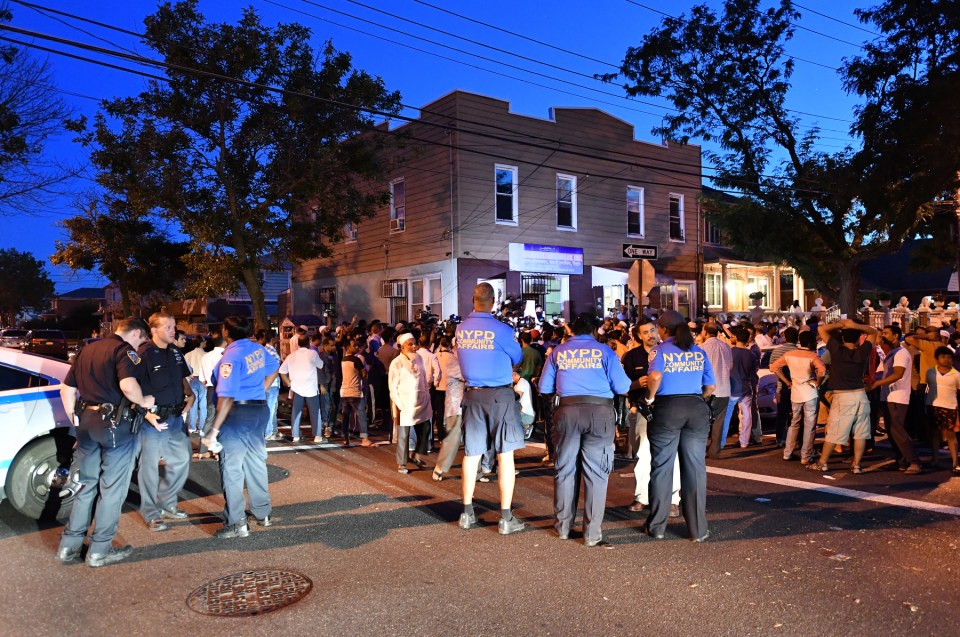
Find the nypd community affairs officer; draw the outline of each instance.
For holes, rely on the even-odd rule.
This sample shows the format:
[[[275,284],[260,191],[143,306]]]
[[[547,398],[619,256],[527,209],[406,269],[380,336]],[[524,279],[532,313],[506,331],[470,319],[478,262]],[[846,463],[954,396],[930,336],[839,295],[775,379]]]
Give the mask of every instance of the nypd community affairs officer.
[[[154,423],[142,427],[140,434],[141,451],[138,472],[138,483],[141,500],[140,512],[149,530],[159,532],[170,528],[164,519],[184,519],[188,515],[177,507],[177,499],[187,480],[192,452],[192,444],[186,426],[186,417],[195,399],[190,383],[191,371],[181,350],[174,344],[176,338],[175,317],[164,312],[156,312],[148,318],[152,339],[141,346],[138,352],[144,367],[142,381],[144,391],[154,396],[156,403],[151,411],[158,416]],[[162,476],[159,462],[162,457],[165,462]]]
[[[280,365],[260,344],[250,338],[252,330],[248,319],[231,315],[225,319],[223,329],[227,345],[212,374],[217,399],[215,418],[209,432],[202,439],[203,443],[219,454],[220,472],[225,501],[224,512],[224,527],[214,534],[219,539],[249,536],[243,490],[246,482],[251,512],[260,526],[271,526],[271,506],[268,486],[266,441],[264,435],[270,413],[265,394],[277,376]]]
[[[455,339],[461,370],[466,386],[462,402],[465,447],[463,464],[463,495],[464,511],[459,520],[459,528],[467,530],[478,525],[472,502],[481,456],[490,449],[497,454],[499,468],[498,481],[500,493],[501,518],[498,524],[498,533],[506,535],[522,531],[527,525],[513,516],[511,509],[515,480],[514,451],[526,447],[519,405],[512,385],[512,369],[522,361],[521,347],[514,337],[512,328],[496,319],[491,313],[495,299],[493,287],[486,282],[475,286],[473,296],[474,310],[457,326]]]
[[[616,417],[614,409],[614,396],[627,394],[631,383],[615,353],[607,346],[595,340],[593,333],[597,326],[595,317],[584,313],[567,326],[574,336],[553,350],[544,365],[539,384],[541,394],[557,394],[558,406],[554,413],[553,432],[556,457],[554,504],[556,519],[555,527],[560,539],[567,539],[576,513],[576,488],[578,464],[582,465],[585,489],[584,520],[584,542],[587,547],[600,546],[602,539],[601,525],[604,515],[608,481],[613,464]]]
[[[139,437],[134,431],[131,404],[150,409],[155,403],[153,395],[143,395],[140,380],[144,366],[135,349],[148,339],[150,329],[139,316],[120,320],[115,334],[85,346],[76,357],[61,386],[61,399],[68,418],[73,422],[76,414],[77,460],[80,486],[75,498],[69,521],[63,532],[56,558],[63,563],[78,561],[92,518],[93,524],[86,561],[90,567],[99,567],[121,561],[133,552],[132,546],[115,547],[112,542],[117,531],[122,505],[128,492],[134,464],[139,448]]]
[[[706,446],[711,424],[711,409],[707,402],[716,387],[712,366],[704,350],[695,345],[685,317],[676,311],[667,310],[657,320],[661,343],[650,361],[647,404],[654,412],[647,431],[651,447],[650,500],[651,509],[646,524],[646,533],[657,540],[664,537],[670,511],[674,458],[679,454],[681,490],[682,494],[681,507],[692,540],[700,543],[709,537],[706,518]]]

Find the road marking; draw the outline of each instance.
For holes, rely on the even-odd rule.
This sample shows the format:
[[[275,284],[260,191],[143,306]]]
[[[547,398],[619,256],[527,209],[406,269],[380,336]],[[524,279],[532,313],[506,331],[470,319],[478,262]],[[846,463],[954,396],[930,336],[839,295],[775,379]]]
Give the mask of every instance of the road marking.
[[[887,505],[918,509],[960,517],[960,507],[951,506],[892,496],[876,494],[864,491],[831,486],[779,477],[745,472],[708,466],[707,473],[712,474],[810,490]]]

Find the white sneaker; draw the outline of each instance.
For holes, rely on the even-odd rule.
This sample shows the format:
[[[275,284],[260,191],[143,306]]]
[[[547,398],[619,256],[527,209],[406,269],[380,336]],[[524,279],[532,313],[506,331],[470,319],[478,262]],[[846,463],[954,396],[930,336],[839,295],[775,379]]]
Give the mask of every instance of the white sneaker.
[[[301,437],[297,436],[296,437],[292,437],[292,442],[296,443],[301,441]]]
[[[315,436],[313,441],[315,444],[319,444],[328,443],[329,439],[324,436]]]

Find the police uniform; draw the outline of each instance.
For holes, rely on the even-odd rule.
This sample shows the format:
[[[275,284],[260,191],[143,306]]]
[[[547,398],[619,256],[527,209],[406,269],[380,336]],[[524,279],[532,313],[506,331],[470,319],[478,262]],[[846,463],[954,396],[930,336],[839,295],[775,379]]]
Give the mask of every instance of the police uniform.
[[[132,433],[129,421],[120,421],[115,427],[111,421],[124,396],[118,383],[127,377],[140,381],[143,365],[135,349],[118,335],[112,335],[101,340],[90,343],[77,355],[62,384],[78,389],[79,396],[75,412],[78,416],[76,457],[80,487],[75,497],[70,518],[62,535],[58,553],[80,550],[93,518],[94,529],[91,534],[88,555],[106,555],[110,550],[119,522],[121,507],[126,498],[139,445],[139,437]]]
[[[465,456],[480,456],[488,450],[501,454],[524,448],[525,443],[519,405],[515,398],[512,381],[512,368],[522,361],[521,347],[514,337],[512,328],[496,319],[490,313],[473,311],[456,328],[456,345],[461,369],[466,386],[462,404]]]
[[[692,539],[703,539],[707,534],[706,509],[706,473],[705,456],[707,439],[709,435],[711,410],[703,398],[703,387],[715,384],[713,370],[706,353],[696,345],[685,351],[676,346],[672,337],[667,339],[656,348],[650,363],[649,372],[658,371],[662,373],[662,379],[655,397],[655,406],[652,419],[647,426],[651,449],[650,500],[651,509],[647,522],[647,532],[653,537],[663,537],[670,510],[674,460],[679,451],[682,511]]]
[[[167,428],[161,431],[145,422],[140,431],[141,452],[138,473],[138,482],[141,500],[140,513],[149,527],[152,521],[160,521],[162,516],[177,518],[185,517],[177,508],[177,498],[188,477],[192,446],[182,413],[185,405],[183,379],[192,375],[181,351],[174,344],[162,349],[152,342],[148,342],[140,347],[139,353],[143,369],[142,388],[144,393],[155,397],[156,405],[155,412],[161,422],[166,423]],[[165,463],[162,477],[158,466],[161,456]]]
[[[214,370],[213,377],[217,397],[233,398],[233,404],[220,429],[218,440],[224,447],[219,453],[220,472],[225,501],[224,516],[226,526],[245,523],[245,504],[243,492],[245,481],[250,503],[250,511],[258,520],[264,520],[271,512],[266,463],[267,455],[264,434],[269,412],[264,385],[265,378],[279,371],[279,363],[260,344],[248,339],[241,339],[228,344]]]
[[[567,539],[576,511],[576,490],[578,461],[582,466],[584,479],[584,540],[590,546],[600,542],[609,474],[612,469],[616,423],[614,396],[626,394],[631,384],[615,353],[607,346],[599,343],[589,334],[575,336],[554,349],[544,365],[539,384],[541,394],[557,394],[559,405],[554,414],[553,438],[556,451],[556,463],[554,505],[557,531],[561,538]]]

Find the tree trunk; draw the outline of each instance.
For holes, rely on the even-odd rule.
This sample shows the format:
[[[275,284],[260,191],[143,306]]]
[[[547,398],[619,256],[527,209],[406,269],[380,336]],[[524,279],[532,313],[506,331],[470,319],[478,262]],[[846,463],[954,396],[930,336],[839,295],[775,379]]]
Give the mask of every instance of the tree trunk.
[[[125,280],[123,277],[118,277],[117,284],[120,291],[122,308],[124,318],[132,316],[132,305],[130,292]]]
[[[242,271],[243,278],[252,302],[256,329],[268,329],[269,325],[268,318],[264,296],[258,270],[254,268],[244,267]]]
[[[839,268],[839,283],[838,304],[842,313],[846,314],[850,318],[854,317],[858,309],[857,297],[860,289],[860,261],[851,261],[843,264]]]

